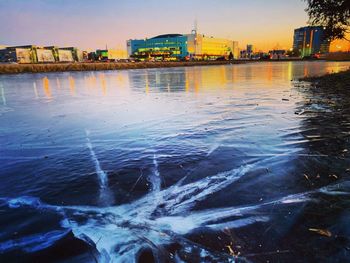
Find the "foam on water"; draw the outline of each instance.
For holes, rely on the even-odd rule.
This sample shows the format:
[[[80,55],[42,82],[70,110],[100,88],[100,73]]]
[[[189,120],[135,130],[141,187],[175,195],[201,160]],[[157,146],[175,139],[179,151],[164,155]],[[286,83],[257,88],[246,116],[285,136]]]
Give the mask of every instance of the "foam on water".
[[[4,106],[8,105],[7,104],[5,95],[5,91],[3,87],[2,88],[2,84],[0,84],[1,92],[2,101]]]
[[[148,179],[151,184],[151,190],[154,192],[159,192],[161,188],[161,179],[160,174],[158,168],[158,166],[157,157],[155,153],[153,156],[153,166],[154,164],[153,170],[151,174],[148,178]]]
[[[87,143],[86,144],[90,152],[91,157],[94,162],[96,170],[97,175],[99,180],[99,185],[101,189],[102,189],[106,188],[108,183],[108,179],[107,175],[101,168],[99,160],[97,158],[92,146],[92,144],[89,137],[90,133],[90,131],[86,130],[86,139]]]
[[[0,243],[0,253],[4,253],[10,251],[18,249],[20,249],[26,252],[33,252],[41,250],[49,247],[69,233],[69,230],[62,231],[56,230],[41,234],[39,234],[29,235],[18,239],[6,241],[2,243]]]
[[[99,200],[100,204],[107,206],[113,204],[114,200],[113,194],[109,188],[108,183],[108,177],[105,171],[102,170],[100,163],[96,155],[91,142],[90,137],[89,139],[90,132],[89,130],[85,130],[86,136],[86,144],[90,152],[91,158],[93,161],[95,165],[96,175],[97,175],[99,184],[100,192]]]
[[[0,198],[1,202],[5,203],[9,208],[14,209],[24,207],[43,211],[47,210],[55,212],[63,216],[60,232],[55,232],[51,234],[44,233],[26,237],[20,240],[14,241],[9,240],[1,245],[4,252],[14,242],[24,250],[37,244],[43,248],[52,244],[60,238],[60,233],[71,230],[76,237],[90,244],[93,243],[100,255],[100,262],[118,262],[133,261],[137,253],[147,242],[155,252],[162,249],[163,245],[171,244],[175,239],[185,247],[191,247],[195,245],[183,236],[202,228],[206,228],[216,231],[220,231],[229,228],[239,228],[250,225],[270,221],[271,215],[267,212],[271,207],[291,205],[304,202],[314,202],[313,194],[318,193],[333,195],[348,193],[341,185],[328,186],[317,190],[287,195],[275,199],[253,204],[218,208],[197,211],[193,209],[197,203],[208,198],[213,194],[224,190],[227,186],[234,187],[235,183],[249,172],[265,165],[278,157],[275,156],[240,166],[231,170],[204,177],[196,181],[185,183],[186,177],[170,187],[161,189],[161,178],[156,152],[153,156],[153,169],[147,180],[151,183],[151,191],[141,198],[130,203],[116,206],[103,204],[99,207],[91,206],[58,206],[45,204],[38,198],[27,196],[15,198]],[[90,133],[86,130],[86,139],[88,148],[95,167],[101,192],[100,202],[108,189],[108,176],[102,169],[89,137]],[[212,252],[203,248],[206,255]],[[39,243],[44,239],[48,239],[47,243]]]
[[[129,204],[107,207],[79,206],[60,206],[48,205],[33,197],[5,198],[0,199],[10,208],[30,207],[34,209],[56,211],[65,217],[60,224],[64,229],[71,230],[76,237],[89,243],[93,242],[100,254],[100,262],[107,262],[111,259],[115,262],[133,261],[138,251],[147,243],[151,244],[152,250],[156,251],[166,244],[170,244],[175,239],[180,238],[182,244],[186,247],[190,247],[194,244],[182,236],[204,227],[218,231],[228,228],[238,228],[253,224],[266,222],[270,219],[270,215],[266,214],[266,208],[289,205],[304,202],[314,201],[312,195],[316,193],[322,193],[331,195],[344,193],[339,186],[329,186],[317,190],[290,195],[258,204],[211,209],[193,212],[191,202],[205,198],[211,193],[219,191],[226,185],[235,181],[249,171],[249,166],[245,166],[223,173],[204,178],[196,182],[182,185],[178,184],[155,193],[151,192],[144,197]],[[65,231],[60,230],[26,237],[20,240],[10,241],[0,244],[0,250],[5,251],[16,242],[14,247],[31,250],[41,249],[49,246],[64,235]],[[154,203],[154,194],[162,195],[164,204],[163,213],[155,216],[154,212],[159,208]],[[185,198],[185,192],[190,193],[189,198]],[[209,255],[211,251],[205,250]],[[175,205],[175,210],[170,208]],[[181,211],[182,215],[176,215]]]
[[[40,99],[39,98],[37,87],[35,82],[33,82],[33,89],[35,96],[36,99]]]

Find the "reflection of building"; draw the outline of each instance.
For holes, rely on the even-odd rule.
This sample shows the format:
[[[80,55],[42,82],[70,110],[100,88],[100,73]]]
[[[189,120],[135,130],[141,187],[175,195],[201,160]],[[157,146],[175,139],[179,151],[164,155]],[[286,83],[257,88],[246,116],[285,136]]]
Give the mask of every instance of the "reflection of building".
[[[207,67],[193,68],[183,67],[177,69],[176,72],[170,71],[164,71],[164,72],[149,70],[145,70],[142,75],[134,74],[129,74],[130,87],[138,89],[143,85],[145,93],[162,92],[198,92],[223,89],[233,86],[227,86],[228,83],[232,84],[235,80],[235,78],[241,78],[237,73],[237,67]]]
[[[325,38],[324,31],[323,27],[317,26],[309,26],[296,29],[294,31],[293,49],[299,53],[301,57],[309,56],[315,54],[323,54],[329,52],[329,46],[330,42]]]
[[[129,56],[147,59],[150,58],[170,60],[190,58],[199,59],[214,59],[220,57],[227,57],[232,52],[234,58],[238,58],[238,43],[230,40],[209,37],[199,34],[195,31],[190,34],[172,34],[160,35],[149,39],[133,40],[127,40],[127,46],[128,54]]]

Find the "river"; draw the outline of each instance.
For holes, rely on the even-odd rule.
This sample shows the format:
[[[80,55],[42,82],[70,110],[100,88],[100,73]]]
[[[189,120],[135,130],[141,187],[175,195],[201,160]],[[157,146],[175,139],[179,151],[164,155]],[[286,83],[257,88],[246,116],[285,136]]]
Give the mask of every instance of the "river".
[[[298,78],[342,71],[350,67],[350,62],[270,62],[235,65],[208,66],[110,71],[6,75],[0,77],[0,262],[148,262],[156,259],[160,262],[314,262],[344,262],[350,257],[349,226],[350,214],[349,153],[350,116],[348,112],[337,112],[325,106],[307,103],[309,94],[299,87]]]

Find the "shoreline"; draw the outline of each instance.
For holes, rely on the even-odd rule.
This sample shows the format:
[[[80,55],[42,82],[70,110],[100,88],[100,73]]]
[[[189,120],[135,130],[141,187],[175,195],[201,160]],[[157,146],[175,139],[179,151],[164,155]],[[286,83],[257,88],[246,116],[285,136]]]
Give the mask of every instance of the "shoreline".
[[[85,71],[95,71],[116,70],[139,69],[157,68],[180,67],[206,66],[215,65],[242,64],[248,63],[246,61],[195,61],[191,62],[90,62],[60,63],[26,64],[0,64],[0,75],[7,74],[37,73],[60,72]]]
[[[269,63],[288,62],[304,62],[325,61],[329,62],[334,60],[314,60],[292,59],[282,59],[280,60],[244,60],[222,61],[194,61],[172,62],[85,62],[63,63],[17,64],[0,64],[0,75],[10,75],[28,73],[72,72],[81,71],[98,71],[117,70],[140,69],[163,68],[182,67],[205,66],[211,66],[224,65],[237,64],[258,63],[271,62]]]
[[[284,60],[244,60],[222,61],[194,61],[172,62],[85,62],[63,63],[53,63],[31,64],[0,64],[0,75],[8,75],[28,73],[39,73],[62,72],[87,71],[96,71],[117,70],[140,69],[159,68],[182,67],[205,66],[211,66],[235,64],[260,63],[265,62],[279,62],[302,61],[304,60],[286,59]]]
[[[350,84],[350,68],[346,70],[336,73],[332,73],[320,76],[310,77],[306,77],[299,79],[300,84],[299,86],[302,90],[308,94],[308,98],[309,100],[307,104],[311,105],[313,104],[318,105],[322,105],[329,109],[335,110],[335,111],[339,110],[344,113],[346,112],[350,113]],[[302,84],[304,82],[309,83],[306,86]]]
[[[319,76],[308,77],[300,78],[299,81],[303,81],[311,83],[312,86],[315,87],[324,89],[329,88],[333,91],[336,89],[350,89],[349,82],[350,84],[350,66],[349,69],[335,73],[331,73]]]

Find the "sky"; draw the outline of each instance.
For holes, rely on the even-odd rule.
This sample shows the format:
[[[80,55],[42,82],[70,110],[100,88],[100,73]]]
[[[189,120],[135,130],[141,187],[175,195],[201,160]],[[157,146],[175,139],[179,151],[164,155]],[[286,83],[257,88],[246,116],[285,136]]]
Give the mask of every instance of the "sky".
[[[194,21],[197,20],[198,30],[201,34],[222,38],[228,38],[239,42],[240,48],[244,48],[247,44],[253,44],[256,50],[262,50],[266,51],[273,48],[282,48],[289,49],[292,45],[293,29],[307,25],[308,18],[305,11],[306,3],[302,0],[170,0],[57,0],[0,0],[0,45],[17,45],[32,44],[44,46],[48,45],[63,46],[76,46],[83,49],[90,50],[107,47],[111,48],[126,49],[126,39],[140,39],[168,33],[190,33],[194,26]]]

